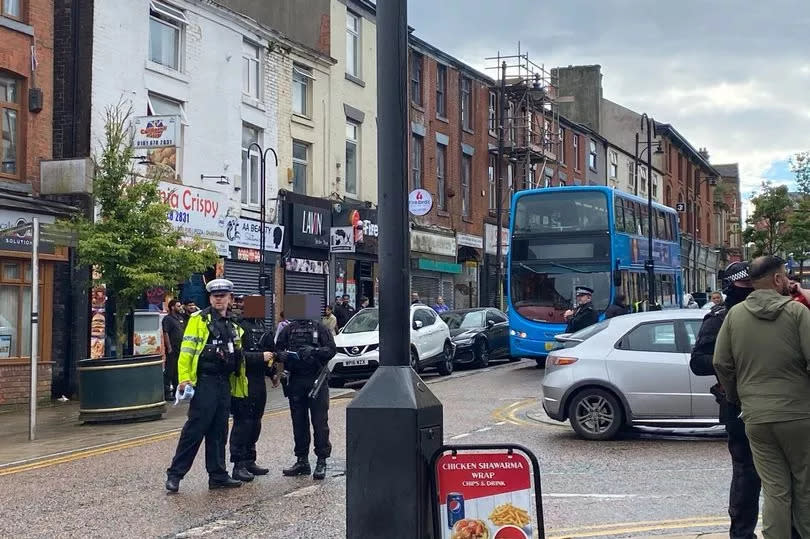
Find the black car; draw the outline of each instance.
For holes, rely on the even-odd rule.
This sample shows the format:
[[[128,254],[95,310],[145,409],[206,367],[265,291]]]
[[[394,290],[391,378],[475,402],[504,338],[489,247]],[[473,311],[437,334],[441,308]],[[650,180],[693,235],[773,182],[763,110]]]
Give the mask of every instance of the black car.
[[[439,315],[449,327],[451,337],[456,348],[454,362],[458,364],[472,364],[478,367],[486,367],[491,359],[510,359],[509,336],[508,320],[505,314],[496,308],[476,308],[443,312]]]

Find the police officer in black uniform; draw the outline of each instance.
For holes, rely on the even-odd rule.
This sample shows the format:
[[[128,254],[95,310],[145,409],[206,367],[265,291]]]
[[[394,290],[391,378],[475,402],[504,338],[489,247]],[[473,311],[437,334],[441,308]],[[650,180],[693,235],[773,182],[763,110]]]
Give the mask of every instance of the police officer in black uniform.
[[[242,482],[229,477],[225,464],[225,445],[228,432],[228,420],[232,393],[237,394],[247,393],[247,381],[242,363],[240,329],[229,319],[228,308],[232,300],[233,283],[225,279],[214,279],[206,286],[212,306],[190,316],[183,339],[178,364],[179,391],[185,391],[186,385],[194,387],[194,395],[189,405],[188,418],[182,430],[175,454],[167,473],[166,490],[177,493],[180,481],[190,469],[202,442],[205,438],[206,469],[209,475],[209,489],[241,487]]]
[[[273,377],[275,373],[274,356],[274,341],[272,332],[265,331],[263,313],[252,312],[254,306],[249,304],[246,309],[244,296],[240,295],[234,297],[234,308],[232,313],[236,322],[243,329],[242,346],[248,385],[248,397],[231,397],[231,409],[234,419],[230,437],[230,445],[231,461],[234,465],[232,477],[243,482],[252,481],[255,476],[268,474],[269,469],[256,465],[256,444],[260,435],[262,419],[266,405],[267,395],[265,376]],[[264,296],[254,296],[260,300],[263,312]]]
[[[336,353],[335,343],[330,331],[318,321],[320,314],[319,303],[316,296],[287,294],[285,298],[285,311],[292,322],[281,331],[276,342],[276,349],[278,357],[285,367],[286,379],[283,383],[285,394],[289,400],[295,444],[294,451],[297,461],[292,467],[282,470],[285,476],[307,475],[311,473],[309,460],[310,434],[310,420],[314,436],[314,448],[317,459],[316,467],[313,474],[314,479],[324,479],[326,475],[326,460],[331,454],[328,420],[329,397],[328,382],[324,382],[316,394],[310,395],[322,369],[328,369],[328,362]],[[296,357],[288,352],[296,352]]]
[[[598,313],[593,309],[592,301],[593,289],[586,286],[577,286],[575,290],[575,294],[578,305],[575,310],[569,310],[564,314],[567,321],[566,333],[574,333],[592,325],[598,321]]]

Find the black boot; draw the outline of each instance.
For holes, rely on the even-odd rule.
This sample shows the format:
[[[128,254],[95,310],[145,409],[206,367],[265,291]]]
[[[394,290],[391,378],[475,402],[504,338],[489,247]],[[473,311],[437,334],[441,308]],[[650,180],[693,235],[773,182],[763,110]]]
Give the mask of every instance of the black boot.
[[[288,476],[309,475],[311,471],[310,465],[307,457],[300,456],[292,467],[281,470],[284,476]]]
[[[241,481],[233,479],[227,476],[223,477],[225,478],[219,479],[213,479],[209,477],[209,490],[221,489],[228,488],[234,488],[241,487],[243,483]]]
[[[245,462],[239,462],[234,464],[234,466],[232,474],[232,478],[244,482],[249,482],[253,480],[254,476],[246,467]]]
[[[165,484],[165,487],[167,491],[175,493],[178,492],[180,480],[174,477],[168,477]]]
[[[246,463],[246,470],[255,476],[267,475],[269,473],[269,469],[258,466],[254,461]]]
[[[321,480],[325,479],[327,466],[326,459],[318,458],[315,469],[313,475],[313,479],[317,480]]]

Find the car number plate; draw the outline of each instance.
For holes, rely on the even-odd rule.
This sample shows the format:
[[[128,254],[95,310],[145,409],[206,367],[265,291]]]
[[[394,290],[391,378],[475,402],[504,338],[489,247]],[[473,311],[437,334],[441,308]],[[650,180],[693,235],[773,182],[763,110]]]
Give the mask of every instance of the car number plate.
[[[545,349],[546,351],[550,351],[555,348],[555,343],[553,342],[546,342],[545,345]]]
[[[345,366],[363,366],[368,365],[368,360],[366,359],[351,359],[349,360],[344,360],[344,362],[343,362]]]

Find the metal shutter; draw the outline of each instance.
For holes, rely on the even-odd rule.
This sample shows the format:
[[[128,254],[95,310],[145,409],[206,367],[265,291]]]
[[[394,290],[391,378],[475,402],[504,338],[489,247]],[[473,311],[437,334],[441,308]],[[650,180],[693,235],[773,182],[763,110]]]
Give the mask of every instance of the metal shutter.
[[[239,261],[225,260],[225,277],[234,283],[234,294],[254,295],[258,294],[259,265],[254,263]],[[270,265],[265,265],[266,271],[270,278],[270,287],[265,298],[265,315],[266,327],[270,328],[274,327],[274,309],[273,296],[275,288],[274,283],[274,266]]]
[[[444,299],[445,303],[451,310],[455,308],[455,286],[453,280],[442,280],[442,294],[441,294]]]
[[[434,305],[438,296],[441,295],[441,283],[437,273],[437,277],[432,277],[421,275],[411,275],[411,292],[416,292],[419,294],[421,302],[427,305]]]
[[[286,271],[285,274],[285,293],[292,294],[312,294],[318,296],[322,314],[324,312],[326,303],[327,285],[327,275],[317,274],[293,272]]]

